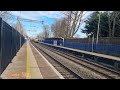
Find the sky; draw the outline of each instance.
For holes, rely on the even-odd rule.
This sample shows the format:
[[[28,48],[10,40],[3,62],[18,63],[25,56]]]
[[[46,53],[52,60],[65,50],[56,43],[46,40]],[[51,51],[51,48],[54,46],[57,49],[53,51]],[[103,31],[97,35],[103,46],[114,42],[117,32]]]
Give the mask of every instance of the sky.
[[[22,18],[36,20],[40,21],[44,21],[45,26],[46,25],[49,25],[49,27],[54,23],[56,19],[59,19],[65,16],[64,15],[61,11],[11,11],[11,14],[15,16],[18,16]],[[39,34],[41,31],[42,33],[43,27],[44,26],[40,23],[34,23],[36,22],[32,23],[34,22],[29,23],[31,22],[21,21],[22,24],[24,29],[25,29],[28,35],[29,36],[33,36]],[[81,29],[83,29],[85,25],[84,23],[83,23],[76,34],[78,36],[81,38],[87,37],[86,36],[84,33],[81,33]],[[82,18],[88,18],[88,16],[89,16],[91,12],[89,12]],[[14,23],[16,23],[16,21],[11,22]]]

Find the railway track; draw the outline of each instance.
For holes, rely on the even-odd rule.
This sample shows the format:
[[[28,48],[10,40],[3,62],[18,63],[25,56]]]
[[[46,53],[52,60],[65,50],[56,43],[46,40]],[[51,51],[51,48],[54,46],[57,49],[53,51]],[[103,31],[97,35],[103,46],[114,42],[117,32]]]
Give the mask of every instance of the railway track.
[[[78,64],[91,70],[94,71],[94,72],[99,74],[109,79],[120,79],[120,73],[111,69],[107,68],[108,67],[104,67],[101,65],[97,64],[93,62],[89,62],[91,61],[81,59],[72,55],[67,54],[66,56],[66,53],[61,52],[57,51],[52,48],[52,49],[46,46],[42,45],[42,47],[44,47],[50,50],[51,51],[56,53],[74,62]]]
[[[43,50],[39,47],[41,46],[36,45],[38,44],[32,43],[42,55],[46,58],[47,58],[48,61],[57,69],[59,73],[61,73],[62,76],[66,79],[84,79],[79,75],[78,75],[72,71],[64,65],[56,60],[55,58],[48,54]]]

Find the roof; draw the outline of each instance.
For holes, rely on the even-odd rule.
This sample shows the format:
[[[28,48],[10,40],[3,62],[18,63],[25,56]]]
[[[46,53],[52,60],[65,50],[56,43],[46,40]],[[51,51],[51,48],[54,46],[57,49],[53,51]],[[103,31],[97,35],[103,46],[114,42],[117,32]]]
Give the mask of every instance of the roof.
[[[45,38],[45,40],[64,40],[61,38]]]

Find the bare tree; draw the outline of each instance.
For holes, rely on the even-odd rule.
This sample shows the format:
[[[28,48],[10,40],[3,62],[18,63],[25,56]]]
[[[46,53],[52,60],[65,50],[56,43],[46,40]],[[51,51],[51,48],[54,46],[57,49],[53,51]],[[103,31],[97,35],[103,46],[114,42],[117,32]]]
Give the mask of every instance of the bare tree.
[[[114,37],[115,30],[116,20],[118,13],[119,12],[114,11],[113,14],[113,22],[112,33],[112,37]]]
[[[68,37],[67,24],[66,18],[61,18],[63,19],[56,20],[56,21],[53,25],[52,23],[51,30],[53,32],[53,36],[56,37]]]
[[[43,38],[49,38],[50,37],[50,33],[49,26],[48,25],[44,25],[44,29],[38,36],[38,37]]]
[[[109,32],[109,37],[114,37],[115,29],[116,24],[119,25],[120,25],[118,20],[120,20],[119,18],[120,16],[120,12],[118,11],[112,11],[114,12],[108,11],[108,18]]]
[[[71,38],[75,35],[79,28],[82,22],[82,18],[84,15],[83,11],[66,11],[62,13],[66,14],[65,15],[67,19],[67,30],[69,34],[69,38],[70,36]]]
[[[83,12],[85,11],[62,11],[63,15],[64,13],[64,18],[62,18],[58,20],[56,20],[56,21],[53,25],[52,23],[51,30],[53,32],[53,36],[56,37],[57,37],[72,38],[73,38],[73,37],[77,32],[78,31],[80,26],[84,21],[83,17],[86,13]]]
[[[11,20],[12,16],[9,12],[10,11],[0,11],[0,17],[4,20],[8,22]]]
[[[43,37],[48,38],[49,38],[49,28],[46,24],[46,26],[44,26],[44,34],[45,36]]]
[[[112,21],[110,11],[106,12],[108,13],[108,20],[109,32],[109,37],[111,37],[112,33],[111,29],[111,25]]]
[[[8,11],[0,11],[0,17],[3,18],[6,16],[7,12]]]
[[[73,37],[79,29],[80,26],[83,21],[82,18],[84,15],[83,11],[63,11],[65,12],[61,12],[65,15],[64,18],[62,18],[58,20],[56,20],[56,21],[51,27],[52,33],[53,31],[53,36],[56,37],[57,37],[72,38],[73,38]]]

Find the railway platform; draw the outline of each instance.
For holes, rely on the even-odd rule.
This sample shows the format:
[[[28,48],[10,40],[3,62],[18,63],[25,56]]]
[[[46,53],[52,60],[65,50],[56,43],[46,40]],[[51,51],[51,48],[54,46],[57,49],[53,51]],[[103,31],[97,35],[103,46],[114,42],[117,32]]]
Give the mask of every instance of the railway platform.
[[[120,71],[120,57],[108,55],[98,53],[94,52],[85,51],[83,50],[75,49],[67,47],[59,46],[46,43],[40,42],[40,44],[50,47],[53,49],[61,51],[66,54],[68,55],[69,52],[69,55],[75,56],[79,58],[79,57],[83,59],[90,60],[94,62],[98,63],[104,66],[111,68],[115,70]]]
[[[63,76],[50,64],[42,54],[38,51],[37,50],[29,41],[26,41],[26,42],[21,48],[11,62],[4,71],[1,75],[1,78],[4,79],[63,79]]]

